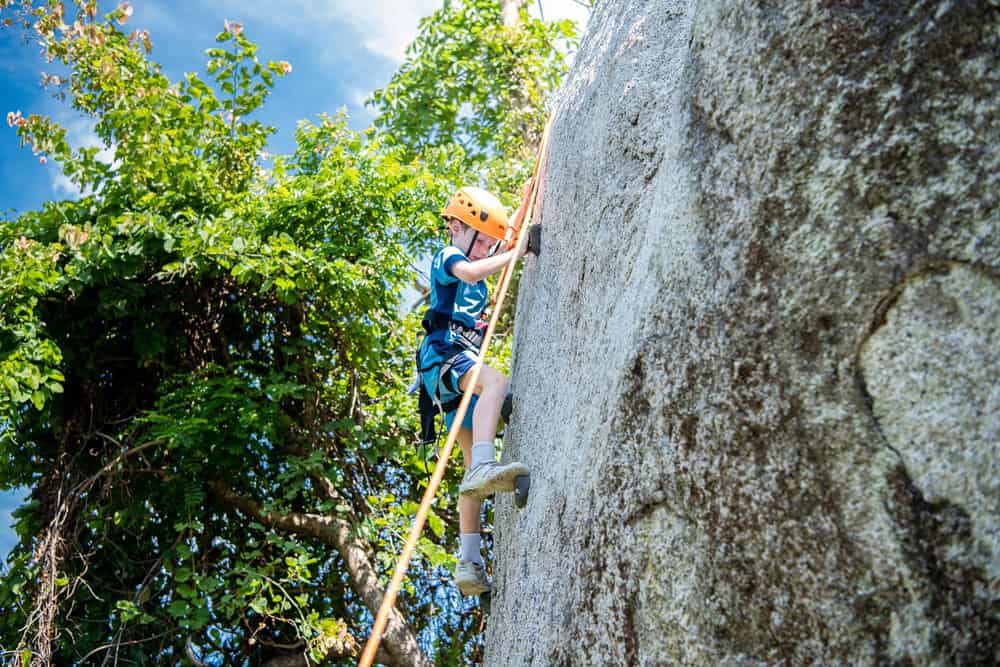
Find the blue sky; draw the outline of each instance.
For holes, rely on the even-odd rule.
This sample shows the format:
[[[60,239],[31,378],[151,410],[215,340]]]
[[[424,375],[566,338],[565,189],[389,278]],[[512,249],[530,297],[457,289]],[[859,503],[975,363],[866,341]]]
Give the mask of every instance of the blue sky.
[[[288,152],[293,146],[296,121],[346,107],[356,128],[364,127],[373,118],[362,102],[371,91],[386,84],[401,60],[406,45],[414,36],[419,18],[437,9],[441,0],[286,0],[282,3],[235,0],[131,0],[134,12],[122,30],[149,29],[153,45],[152,59],[161,64],[167,77],[175,81],[191,70],[204,75],[205,49],[214,46],[214,39],[226,19],[242,22],[247,36],[258,44],[261,60],[287,60],[294,66],[291,75],[277,81],[274,92],[259,117],[279,129],[272,141],[271,152]],[[0,30],[0,76],[6,110],[48,114],[67,127],[71,144],[99,145],[89,120],[73,112],[40,87],[41,70],[47,69],[34,44],[25,44],[19,30]],[[2,209],[31,210],[47,199],[73,196],[77,193],[55,164],[40,165],[29,150],[19,149],[13,129],[0,126],[0,173],[0,200]],[[111,11],[119,2],[101,2],[101,11]]]
[[[268,149],[274,154],[291,151],[297,121],[346,108],[356,129],[366,127],[374,116],[363,104],[370,92],[385,85],[404,57],[405,48],[415,35],[419,20],[441,6],[442,0],[236,0],[131,0],[133,14],[122,30],[148,29],[153,43],[152,59],[162,65],[164,74],[174,82],[190,71],[204,75],[205,49],[210,48],[226,20],[242,22],[247,37],[258,44],[260,60],[287,60],[293,65],[292,73],[278,81],[259,118],[278,129]],[[34,44],[24,42],[20,30],[0,28],[0,89],[3,101],[0,116],[9,111],[46,114],[66,127],[71,145],[100,145],[90,122],[40,87],[41,73],[47,66]],[[0,210],[7,219],[39,207],[44,201],[77,197],[79,193],[52,160],[43,166],[29,149],[20,149],[14,129],[0,124]],[[588,12],[573,0],[533,0],[530,10],[537,16],[539,4],[547,20],[571,18],[583,23]],[[6,555],[14,542],[9,515],[25,494],[24,490],[0,492],[0,555]],[[101,0],[99,9],[106,14],[120,3]],[[110,162],[110,151],[98,155]],[[49,74],[59,73],[49,65]]]

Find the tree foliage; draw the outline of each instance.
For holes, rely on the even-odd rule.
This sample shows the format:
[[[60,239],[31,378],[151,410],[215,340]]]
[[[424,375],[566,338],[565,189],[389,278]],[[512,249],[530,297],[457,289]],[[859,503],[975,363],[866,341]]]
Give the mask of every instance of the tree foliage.
[[[566,49],[576,41],[575,24],[570,21],[546,22],[530,17],[522,1],[519,21],[507,26],[501,22],[501,4],[496,0],[468,0],[464,2],[445,2],[443,7],[421,21],[419,34],[407,51],[407,58],[386,87],[374,92],[370,101],[381,112],[375,125],[414,155],[432,146],[461,153],[470,172],[478,174],[486,185],[503,193],[517,194],[521,182],[528,177],[548,109],[547,105],[566,70]]]
[[[412,262],[440,241],[435,211],[482,154],[499,160],[516,139],[512,118],[520,118],[522,138],[536,131],[542,98],[531,98],[532,112],[518,117],[496,87],[474,112],[481,120],[456,124],[448,141],[435,122],[405,126],[386,109],[378,131],[353,132],[342,115],[299,124],[295,151],[264,171],[260,158],[274,129],[252,118],[290,64],[262,61],[238,24],[228,25],[208,52],[208,81],[192,74],[170,83],[149,58],[149,34],[120,32],[126,8],[98,18],[95,2],[78,1],[72,25],[61,3],[16,3],[31,19],[49,56],[67,66],[63,92],[74,108],[92,117],[96,133],[115,154],[111,164],[97,160],[97,149],[70,146],[63,128],[44,116],[8,116],[23,145],[57,162],[86,195],[0,222],[0,488],[31,487],[30,500],[16,512],[18,543],[0,582],[0,644],[18,664],[83,663],[113,657],[143,663],[261,664],[293,654],[332,664],[348,664],[371,619],[370,593],[384,584],[428,476],[429,453],[419,447],[410,383],[417,318],[400,310],[399,295],[411,281]],[[423,651],[444,665],[476,662],[480,617],[460,603],[447,580],[457,528],[455,470],[446,479],[398,605]],[[489,20],[488,2],[471,0],[428,19],[404,69],[380,100],[396,99],[396,110],[431,80],[407,77],[418,61],[430,66],[435,56],[427,35]],[[448,67],[476,69],[463,82],[486,76],[471,61],[499,57],[522,83],[539,75],[538,96],[558,81],[549,70],[515,69],[517,57],[491,50],[467,54]],[[553,27],[535,26],[513,52],[531,60]],[[480,154],[455,149],[473,135]]]

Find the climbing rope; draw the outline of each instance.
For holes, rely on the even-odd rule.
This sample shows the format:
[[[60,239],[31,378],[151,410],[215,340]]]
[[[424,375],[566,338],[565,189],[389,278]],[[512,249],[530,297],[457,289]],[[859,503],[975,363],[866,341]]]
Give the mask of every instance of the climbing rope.
[[[421,534],[451,453],[475,389],[513,274],[513,268],[519,258],[519,252],[527,241],[533,213],[538,186],[537,175],[545,153],[552,119],[554,115],[554,110],[550,115],[545,127],[535,162],[526,212],[519,229],[514,252],[504,269],[497,292],[497,299],[481,347],[481,352],[471,372],[471,376],[458,408],[453,422],[429,483],[424,493],[406,542],[400,555],[388,588],[375,618],[372,630],[357,667],[370,667],[376,653],[414,550]]]

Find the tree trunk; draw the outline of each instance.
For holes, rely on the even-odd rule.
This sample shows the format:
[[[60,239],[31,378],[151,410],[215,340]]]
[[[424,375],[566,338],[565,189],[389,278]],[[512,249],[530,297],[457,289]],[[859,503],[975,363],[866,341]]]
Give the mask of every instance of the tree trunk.
[[[520,23],[519,9],[526,3],[526,0],[500,0],[501,10],[501,18],[502,24],[506,27],[512,27]]]
[[[500,0],[501,10],[501,21],[503,26],[508,29],[514,29],[521,25],[520,10],[529,0]],[[531,105],[525,83],[511,90],[511,107],[514,112],[523,115],[529,115]],[[521,128],[525,154],[524,157],[528,158],[536,152],[540,138],[536,129],[527,124]]]

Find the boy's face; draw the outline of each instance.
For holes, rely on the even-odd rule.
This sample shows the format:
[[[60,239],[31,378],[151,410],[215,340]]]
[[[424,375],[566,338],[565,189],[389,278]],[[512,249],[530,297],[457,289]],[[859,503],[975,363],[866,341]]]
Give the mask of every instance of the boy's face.
[[[488,257],[493,247],[499,240],[480,231],[476,236],[476,230],[453,218],[448,221],[452,237],[452,244],[464,251],[468,250],[470,242],[475,238],[472,248],[468,255],[470,261],[475,261]]]

